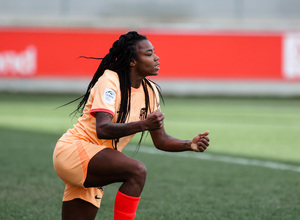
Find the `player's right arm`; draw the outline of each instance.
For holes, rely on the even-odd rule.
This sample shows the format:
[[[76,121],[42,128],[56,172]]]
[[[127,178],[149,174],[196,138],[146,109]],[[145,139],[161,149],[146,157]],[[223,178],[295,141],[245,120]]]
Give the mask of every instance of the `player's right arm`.
[[[152,113],[145,119],[145,120],[127,123],[113,123],[112,121],[113,117],[110,113],[104,112],[97,112],[96,115],[96,127],[97,137],[100,139],[115,139],[134,134],[143,131],[148,130],[150,131],[159,129],[163,127],[163,122],[164,116],[160,111],[156,111]]]

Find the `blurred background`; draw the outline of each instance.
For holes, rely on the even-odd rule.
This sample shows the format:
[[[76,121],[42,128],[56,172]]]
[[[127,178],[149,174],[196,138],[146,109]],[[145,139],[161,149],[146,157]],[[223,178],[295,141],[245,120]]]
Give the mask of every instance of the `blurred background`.
[[[147,1],[139,0],[112,0],[108,1],[100,0],[55,0],[51,1],[25,0],[0,1],[0,91],[12,91],[82,92],[98,65],[95,61],[76,59],[80,56],[88,56],[103,57],[119,35],[133,29],[148,36],[161,60],[161,74],[154,80],[161,84],[166,94],[181,95],[211,95],[300,96],[300,2],[296,0],[193,0],[180,1],[160,0]]]
[[[188,0],[182,1],[160,0],[147,1],[143,0],[129,0],[125,1],[119,0],[88,0],[84,1],[74,0],[57,0],[49,1],[27,0],[12,0],[8,1],[2,0],[0,2],[1,25],[8,26],[30,26],[34,25],[51,26],[88,26],[99,27],[146,28],[151,27],[155,28],[159,27],[168,28],[172,27],[177,28],[207,29],[242,30],[295,30],[299,29],[300,9],[300,2],[296,0]]]

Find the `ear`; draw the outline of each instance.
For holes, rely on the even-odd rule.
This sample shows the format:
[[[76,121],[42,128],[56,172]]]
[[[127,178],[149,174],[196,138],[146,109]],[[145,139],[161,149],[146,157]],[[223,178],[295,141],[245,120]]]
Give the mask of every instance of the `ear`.
[[[130,61],[130,66],[133,67],[137,64],[136,63],[135,59],[132,59],[131,63]]]

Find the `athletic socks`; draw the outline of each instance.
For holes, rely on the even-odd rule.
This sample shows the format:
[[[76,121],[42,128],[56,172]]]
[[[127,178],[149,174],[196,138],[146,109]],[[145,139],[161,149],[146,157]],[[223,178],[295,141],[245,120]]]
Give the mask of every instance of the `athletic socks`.
[[[136,212],[140,198],[141,197],[134,197],[126,195],[118,191],[116,197],[115,201],[114,216],[114,220],[132,220],[135,218]]]

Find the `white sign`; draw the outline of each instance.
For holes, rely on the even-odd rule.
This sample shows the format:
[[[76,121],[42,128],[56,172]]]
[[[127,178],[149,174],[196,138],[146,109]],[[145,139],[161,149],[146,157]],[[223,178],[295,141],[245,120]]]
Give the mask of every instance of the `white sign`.
[[[289,79],[293,79],[300,78],[300,33],[298,34],[288,34],[284,36],[283,41],[283,70],[284,78]]]
[[[15,50],[0,51],[0,76],[30,76],[35,74],[37,69],[37,50],[35,46],[31,45],[24,50],[19,52],[13,51]]]

